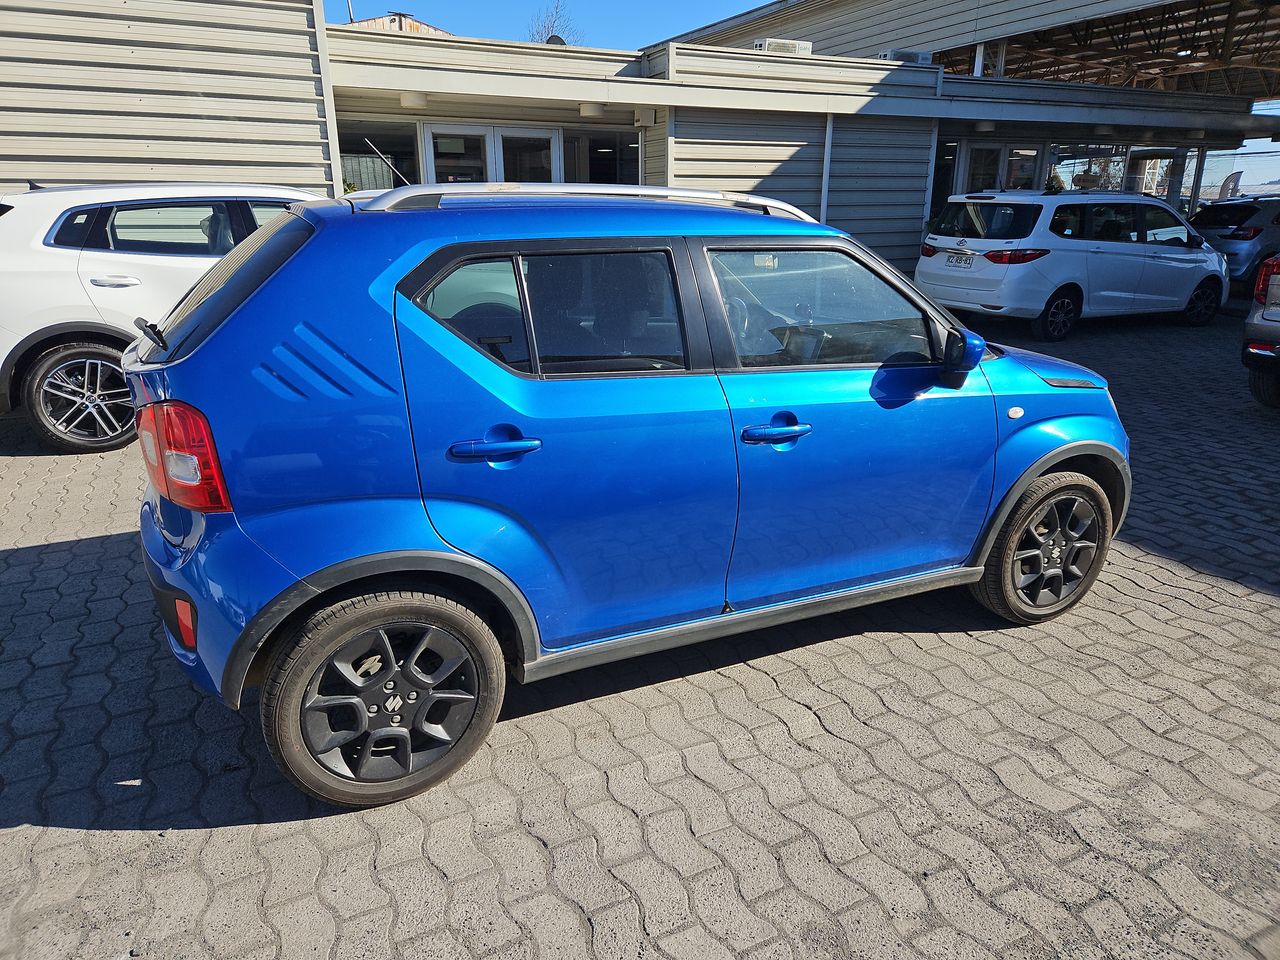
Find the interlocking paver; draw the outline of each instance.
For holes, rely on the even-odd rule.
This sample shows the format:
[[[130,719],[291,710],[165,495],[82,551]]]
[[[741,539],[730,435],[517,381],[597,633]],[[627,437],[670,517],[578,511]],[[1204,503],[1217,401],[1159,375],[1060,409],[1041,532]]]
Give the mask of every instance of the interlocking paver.
[[[969,957],[1231,957],[1280,959],[1280,501],[1263,495],[1280,472],[1279,422],[1249,399],[1238,364],[1236,320],[1200,331],[1144,320],[1090,324],[1052,351],[1107,374],[1133,440],[1135,488],[1131,515],[1092,597],[1068,616],[1036,628],[1006,628],[953,590],[702,645],[511,690],[506,713],[480,754],[443,787],[380,811],[336,812],[301,796],[277,775],[261,742],[253,697],[237,715],[195,692],[162,648],[136,545],[135,501],[142,472],[135,450],[69,459],[37,451],[20,419],[0,418],[0,957],[476,957]]]

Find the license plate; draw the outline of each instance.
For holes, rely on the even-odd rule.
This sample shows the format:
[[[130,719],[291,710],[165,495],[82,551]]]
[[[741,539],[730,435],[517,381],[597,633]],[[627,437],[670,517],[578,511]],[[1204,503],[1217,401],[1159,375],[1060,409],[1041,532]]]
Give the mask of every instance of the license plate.
[[[945,266],[961,269],[971,269],[974,261],[974,257],[970,255],[956,254],[946,254]]]

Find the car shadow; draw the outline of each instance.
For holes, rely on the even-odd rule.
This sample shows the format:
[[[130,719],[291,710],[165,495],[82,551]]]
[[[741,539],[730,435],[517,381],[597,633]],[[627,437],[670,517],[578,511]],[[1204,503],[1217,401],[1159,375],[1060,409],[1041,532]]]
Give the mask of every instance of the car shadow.
[[[45,457],[65,455],[65,452],[55,450],[41,442],[31,427],[24,412],[20,408],[0,417],[0,457]]]

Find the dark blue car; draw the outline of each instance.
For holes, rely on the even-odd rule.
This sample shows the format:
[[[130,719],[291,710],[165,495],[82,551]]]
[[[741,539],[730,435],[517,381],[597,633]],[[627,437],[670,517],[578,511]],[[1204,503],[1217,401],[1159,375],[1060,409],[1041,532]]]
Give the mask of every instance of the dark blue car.
[[[1044,621],[1079,603],[1097,577],[1129,499],[1128,442],[1102,378],[1064,361],[985,344],[850,237],[774,200],[693,191],[482,186],[401,188],[371,199],[295,206],[229,254],[125,357],[150,484],[140,514],[147,565],[170,647],[195,680],[237,709],[247,687],[258,686],[265,737],[284,772],[305,791],[338,804],[371,805],[410,796],[449,776],[480,745],[497,717],[508,673],[522,682],[621,658],[940,587],[967,584],[980,603],[1014,624]]]

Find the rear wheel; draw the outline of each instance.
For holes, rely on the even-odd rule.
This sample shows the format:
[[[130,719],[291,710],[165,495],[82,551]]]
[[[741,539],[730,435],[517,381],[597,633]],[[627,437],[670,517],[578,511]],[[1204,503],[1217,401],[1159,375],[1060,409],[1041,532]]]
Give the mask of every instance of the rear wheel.
[[[39,438],[47,445],[64,452],[87,453],[117,449],[131,443],[135,436],[134,410],[121,366],[122,350],[97,343],[81,342],[56,346],[39,356],[28,371],[23,381],[22,396],[29,419]]]
[[[1094,583],[1102,567],[1111,542],[1112,516],[1109,502],[1098,484],[1086,475],[1075,473],[1056,473],[1037,479],[1024,493],[1006,521],[988,557],[982,579],[969,588],[977,600],[989,610],[1016,624],[1033,624],[1056,617],[1081,601]]]
[[[1250,369],[1249,374],[1249,384],[1251,392],[1256,400],[1263,405],[1274,408],[1280,408],[1280,371]]]
[[[1073,288],[1066,287],[1057,291],[1048,299],[1043,310],[1039,316],[1032,320],[1031,327],[1032,334],[1036,339],[1049,342],[1060,341],[1066,338],[1081,315],[1081,297]]]
[[[412,590],[392,590],[345,599],[314,614],[278,647],[268,667],[260,705],[264,734],[271,753],[285,775],[303,790],[326,802],[354,806],[370,806],[391,802],[422,792],[450,775],[478,750],[496,720],[505,690],[505,665],[497,639],[488,624],[472,610],[451,598]]]
[[[1181,315],[1182,322],[1189,326],[1200,327],[1209,325],[1216,315],[1220,305],[1220,287],[1215,280],[1204,280],[1192,293]]]

